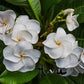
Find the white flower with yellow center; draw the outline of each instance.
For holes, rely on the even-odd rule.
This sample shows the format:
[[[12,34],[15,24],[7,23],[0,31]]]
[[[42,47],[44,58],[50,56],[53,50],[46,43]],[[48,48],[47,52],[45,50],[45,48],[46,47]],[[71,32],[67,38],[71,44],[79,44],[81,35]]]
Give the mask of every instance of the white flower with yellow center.
[[[75,37],[71,34],[66,34],[66,33],[63,28],[58,28],[56,33],[50,33],[47,37],[47,39],[43,42],[44,46],[44,50],[46,54],[47,53],[52,59],[62,58],[66,57],[71,53],[73,49],[77,47],[77,41],[75,41]]]
[[[23,40],[25,40],[33,44],[37,43],[38,39],[38,35],[40,32],[40,26],[39,22],[38,22],[34,20],[30,20],[29,21],[28,16],[24,15],[23,16],[19,16],[16,21],[16,25],[15,23],[13,30],[11,34],[10,33],[6,35],[5,34],[3,40],[5,44],[5,45],[9,45],[16,44],[20,41]]]
[[[6,11],[0,11],[0,38],[2,41],[3,34],[7,31],[13,28],[15,21],[16,15],[14,11],[12,10],[8,10]]]
[[[16,46],[7,46],[3,51],[4,61],[3,62],[7,70],[12,71],[17,71],[24,72],[31,71],[35,69],[35,65],[38,61],[40,56],[40,52],[37,50],[32,48],[34,47],[28,42],[24,41],[20,41],[17,45],[16,43]]]
[[[73,15],[73,13],[71,13],[67,15],[66,22],[67,27],[69,31],[72,31],[78,27],[79,27],[79,23],[77,21],[77,17],[80,15]]]

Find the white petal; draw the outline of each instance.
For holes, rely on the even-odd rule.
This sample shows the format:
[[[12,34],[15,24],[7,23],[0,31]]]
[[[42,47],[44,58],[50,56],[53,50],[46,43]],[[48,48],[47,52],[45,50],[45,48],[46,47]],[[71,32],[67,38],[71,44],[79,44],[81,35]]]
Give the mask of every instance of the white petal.
[[[0,34],[0,40],[4,41],[3,40],[3,34]]]
[[[71,55],[65,58],[55,60],[56,64],[59,68],[71,68],[77,66],[79,62],[78,63],[78,59],[75,55],[71,54]]]
[[[21,36],[23,35],[20,35],[21,30],[22,31],[26,31],[25,26],[21,24],[15,24],[12,34],[12,39],[16,41],[17,41],[17,39]],[[20,39],[21,39],[21,38],[20,37]]]
[[[75,70],[73,68],[73,73],[72,71],[71,76],[78,76],[79,73]]]
[[[23,68],[23,63],[20,61],[15,63],[7,60],[5,59],[4,58],[3,63],[5,66],[7,70],[12,71],[18,71],[22,66]]]
[[[25,23],[26,25],[29,20],[29,17],[26,15],[21,15],[16,19],[16,23],[23,24],[24,25]]]
[[[10,34],[4,35],[3,36],[3,41],[5,45],[16,45],[16,42],[11,39],[11,32]]]
[[[19,42],[18,39],[20,39],[20,41],[23,40],[30,42],[31,42],[32,38],[32,36],[28,31],[24,30],[18,32],[16,32],[15,36],[13,32],[12,39],[12,40],[16,41],[18,43]]]
[[[31,58],[27,57],[26,58],[22,60],[24,65],[19,71],[24,72],[31,71],[35,69],[35,64],[33,60]]]
[[[84,66],[82,69],[79,65],[78,67],[77,65],[76,70],[78,70],[79,73],[84,73]]]
[[[6,30],[12,29],[14,26],[15,21],[14,20],[11,15],[9,18],[8,16],[8,23],[6,27]]]
[[[63,53],[63,47],[62,47],[55,49],[49,48],[45,46],[44,45],[44,49],[45,53],[49,55],[52,59],[56,59],[61,57]]]
[[[59,27],[57,30],[55,37],[56,42],[58,39],[59,41],[59,37],[61,39],[66,36],[66,33],[63,28]]]
[[[32,58],[32,61],[33,59],[35,63],[37,63],[39,59],[41,54],[40,51],[39,51],[35,49],[30,49],[28,50],[27,50],[23,52],[24,54],[24,56],[28,56],[28,57]]]
[[[64,15],[66,15],[72,13],[74,13],[74,9],[66,9],[63,11]]]
[[[40,33],[41,28],[40,27],[40,23],[38,21],[34,20],[29,20],[26,25],[27,29],[28,30],[32,30],[38,33]]]
[[[13,28],[14,24],[14,20],[13,17],[8,15],[8,14],[3,13],[1,14],[0,14],[0,33],[6,33],[4,32],[10,29]],[[2,23],[6,22],[6,25],[3,26],[3,24],[1,24]]]
[[[15,20],[16,16],[16,15],[14,11],[12,10],[6,10],[5,13],[7,13],[13,17]]]
[[[81,60],[84,64],[84,48],[83,51],[81,55]]]
[[[20,60],[18,57],[14,56],[14,50],[11,46],[7,46],[3,51],[3,54],[5,59],[10,61],[13,62],[19,62]]]
[[[53,48],[57,48],[59,46],[56,45],[54,37],[55,37],[55,33],[50,33],[47,37],[47,38],[43,43],[46,47]]]
[[[24,30],[26,30],[26,27],[22,24],[15,24],[14,28],[13,29],[14,34],[16,32],[18,32]]]
[[[64,51],[62,57],[62,58],[66,57],[71,53],[73,49],[71,43],[67,41],[64,41],[63,44]]]
[[[75,54],[79,59],[81,54],[83,50],[83,49],[79,47],[75,48],[72,52],[74,54]]]
[[[20,52],[21,54],[21,52],[26,50],[29,49],[33,49],[32,43],[31,45],[29,42],[25,41],[21,41],[17,44],[16,44],[14,53],[17,57],[19,54]]]
[[[29,30],[29,33],[32,35],[31,40],[32,41],[28,41],[33,44],[34,44],[38,42],[38,33],[32,30]]]

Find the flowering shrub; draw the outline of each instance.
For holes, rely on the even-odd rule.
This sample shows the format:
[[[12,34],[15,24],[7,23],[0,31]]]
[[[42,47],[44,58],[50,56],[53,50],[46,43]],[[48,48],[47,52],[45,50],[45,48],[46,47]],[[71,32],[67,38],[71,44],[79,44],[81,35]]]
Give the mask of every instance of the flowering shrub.
[[[79,3],[82,0],[72,0],[71,2],[67,0],[64,1],[60,0],[52,0],[54,1],[48,0],[13,0],[15,1],[7,0],[3,1],[1,0],[0,3],[0,54],[0,83],[3,84],[26,84],[24,83],[31,84],[83,84],[83,80],[82,79],[84,76],[84,30],[83,26],[84,22],[84,10],[83,5]],[[73,3],[78,3],[77,6],[75,8]],[[81,81],[80,83],[78,82]]]

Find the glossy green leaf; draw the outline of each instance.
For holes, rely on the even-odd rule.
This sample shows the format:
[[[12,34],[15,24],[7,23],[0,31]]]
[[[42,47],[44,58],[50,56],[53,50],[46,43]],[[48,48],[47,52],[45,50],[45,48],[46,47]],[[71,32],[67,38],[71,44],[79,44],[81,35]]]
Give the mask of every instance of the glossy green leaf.
[[[38,84],[68,84],[66,80],[62,77],[56,74],[49,74],[45,76],[40,79],[40,83]]]
[[[80,74],[80,75],[76,77],[73,77],[71,76],[67,78],[75,83],[73,84],[84,84],[84,74]],[[68,80],[67,79],[67,81],[68,81]],[[72,84],[72,83],[71,82],[71,84]]]
[[[78,41],[78,43],[80,47],[84,47],[84,24],[82,24],[84,23],[80,24],[79,28],[78,28],[75,30],[71,32],[77,39]]]
[[[9,3],[10,3],[14,5],[21,6],[27,6],[27,1],[25,0],[4,0],[7,1]]]
[[[4,84],[23,84],[30,81],[31,80],[36,76],[38,75],[39,71],[37,70],[35,70],[23,73],[21,72],[10,72],[6,70],[1,74],[0,78],[0,82]]]
[[[75,9],[75,14],[79,14],[79,15],[78,19],[79,23],[84,23],[84,6],[81,6]]]
[[[5,46],[3,42],[0,40],[0,73],[1,75],[1,71],[2,73],[5,68],[3,64],[3,50]]]
[[[57,3],[61,2],[61,0],[41,0],[42,4],[42,10],[44,14],[48,13],[49,9],[54,5],[59,4]]]
[[[40,21],[39,16],[41,12],[41,7],[40,0],[28,0],[28,2],[35,16],[38,21]]]

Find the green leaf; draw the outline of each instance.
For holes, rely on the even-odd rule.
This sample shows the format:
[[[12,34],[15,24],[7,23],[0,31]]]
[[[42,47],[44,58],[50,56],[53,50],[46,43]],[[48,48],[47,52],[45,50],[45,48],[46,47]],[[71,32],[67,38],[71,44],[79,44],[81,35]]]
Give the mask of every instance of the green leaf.
[[[84,74],[80,74],[79,76],[75,77],[69,76],[68,78],[74,82],[74,84],[84,84]],[[72,84],[72,83],[71,82],[71,84]]]
[[[1,74],[0,78],[0,82],[4,84],[23,84],[30,81],[31,80],[36,76],[38,75],[39,71],[37,70],[35,70],[23,73],[21,72],[10,72],[6,70]]]
[[[41,7],[40,0],[28,0],[28,4],[29,3],[32,10],[37,20],[40,21],[39,16],[41,12]]]
[[[3,50],[5,46],[3,42],[0,40],[0,73],[4,71],[5,68],[3,64]]]
[[[4,11],[8,9],[8,8],[2,5],[0,5],[0,11]]]
[[[40,1],[42,2],[42,10],[45,16],[46,12],[47,14],[49,10],[53,5],[59,4],[57,3],[61,2],[61,0],[44,0]]]
[[[66,80],[62,77],[56,74],[49,74],[45,76],[40,79],[40,83],[38,84],[68,84]]]
[[[75,14],[79,14],[79,15],[78,19],[79,23],[84,23],[84,6],[81,6],[75,9]]]
[[[9,3],[14,4],[12,5],[23,6],[27,6],[28,5],[26,0],[4,0],[7,1]]]
[[[78,28],[75,30],[71,32],[77,39],[78,41],[78,43],[80,47],[84,47],[84,27],[83,29],[84,25],[83,23],[81,24],[80,24],[79,28]]]

